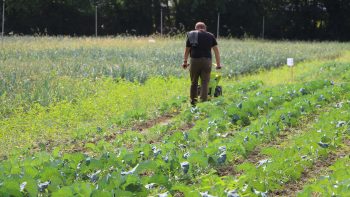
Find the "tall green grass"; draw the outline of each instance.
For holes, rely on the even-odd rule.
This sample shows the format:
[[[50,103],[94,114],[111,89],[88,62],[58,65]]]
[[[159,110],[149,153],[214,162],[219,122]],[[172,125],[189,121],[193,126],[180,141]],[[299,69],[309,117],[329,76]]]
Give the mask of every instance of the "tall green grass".
[[[5,39],[0,54],[0,117],[8,117],[16,110],[28,111],[35,102],[43,106],[47,106],[62,101],[72,101],[78,98],[91,96],[96,90],[94,80],[101,78],[121,78],[131,81],[144,82],[152,76],[166,76],[187,77],[188,73],[179,68],[183,57],[185,38],[155,38],[155,42],[149,42],[149,38],[116,37],[112,38],[80,38],[58,37],[11,37]],[[350,47],[349,43],[326,42],[322,43],[312,42],[278,42],[250,40],[219,39],[219,44],[224,68],[222,72],[224,76],[231,77],[260,70],[276,67],[284,64],[287,57],[294,57],[297,62],[305,60],[334,57]]]

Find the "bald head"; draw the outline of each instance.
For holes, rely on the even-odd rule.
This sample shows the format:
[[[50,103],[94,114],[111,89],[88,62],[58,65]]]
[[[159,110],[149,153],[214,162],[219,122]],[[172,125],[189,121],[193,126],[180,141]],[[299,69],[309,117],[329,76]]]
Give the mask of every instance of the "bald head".
[[[198,30],[206,31],[206,27],[205,23],[201,22],[197,22],[195,26],[195,29]]]

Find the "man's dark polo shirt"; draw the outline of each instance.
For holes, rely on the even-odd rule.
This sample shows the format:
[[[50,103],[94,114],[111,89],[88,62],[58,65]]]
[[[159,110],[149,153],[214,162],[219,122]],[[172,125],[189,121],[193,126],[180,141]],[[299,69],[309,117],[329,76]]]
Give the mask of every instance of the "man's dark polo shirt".
[[[211,52],[211,48],[217,45],[217,42],[213,34],[209,32],[199,31],[198,32],[198,42],[197,46],[191,46],[191,44],[188,38],[187,39],[186,43],[186,47],[191,47],[190,53],[190,57],[193,58],[200,58],[204,57],[208,58],[212,58]]]

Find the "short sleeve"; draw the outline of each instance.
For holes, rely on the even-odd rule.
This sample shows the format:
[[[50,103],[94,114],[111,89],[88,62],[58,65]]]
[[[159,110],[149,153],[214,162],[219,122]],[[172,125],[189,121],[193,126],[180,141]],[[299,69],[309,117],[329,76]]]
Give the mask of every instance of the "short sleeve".
[[[213,38],[212,47],[213,47],[217,45],[218,45],[216,38],[213,36]]]
[[[186,47],[191,47],[191,46],[188,36],[186,42]]]

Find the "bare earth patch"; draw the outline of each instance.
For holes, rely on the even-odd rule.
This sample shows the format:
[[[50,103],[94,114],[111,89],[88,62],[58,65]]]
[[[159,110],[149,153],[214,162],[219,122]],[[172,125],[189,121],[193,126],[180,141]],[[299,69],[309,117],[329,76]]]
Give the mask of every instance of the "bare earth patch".
[[[328,168],[338,160],[336,159],[347,157],[350,153],[350,142],[349,138],[344,140],[345,148],[341,149],[336,152],[331,152],[328,156],[327,158],[318,160],[315,162],[311,168],[306,168],[303,173],[301,179],[297,181],[293,181],[286,184],[283,189],[272,192],[269,196],[296,196],[298,192],[302,190],[305,185],[310,182],[310,180],[317,178],[326,173]]]

